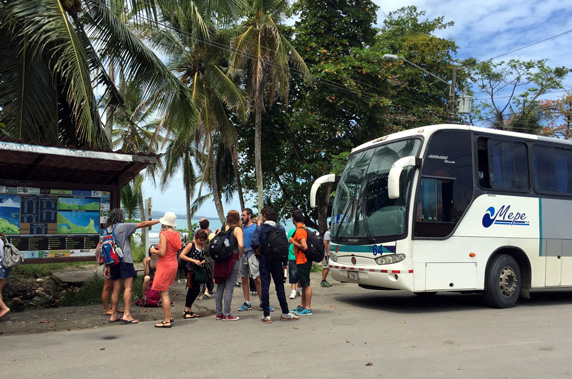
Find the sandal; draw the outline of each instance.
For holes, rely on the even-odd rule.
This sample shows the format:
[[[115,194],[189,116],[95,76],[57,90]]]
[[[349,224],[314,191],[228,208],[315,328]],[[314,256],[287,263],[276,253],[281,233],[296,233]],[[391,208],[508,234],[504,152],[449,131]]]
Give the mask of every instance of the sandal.
[[[170,322],[166,322],[162,321],[161,323],[157,324],[155,324],[155,327],[158,328],[171,328],[171,324]]]
[[[190,314],[192,318],[200,317],[200,315],[191,311],[190,310]]]
[[[191,311],[184,311],[183,318],[184,319],[189,319],[193,318],[192,313]]]

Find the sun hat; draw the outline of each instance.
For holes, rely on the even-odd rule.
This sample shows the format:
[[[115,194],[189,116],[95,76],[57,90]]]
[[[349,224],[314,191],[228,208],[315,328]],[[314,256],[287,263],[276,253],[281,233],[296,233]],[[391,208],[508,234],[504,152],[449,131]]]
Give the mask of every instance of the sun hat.
[[[164,216],[159,220],[161,224],[173,227],[177,226],[176,225],[177,216],[172,212],[166,212]]]

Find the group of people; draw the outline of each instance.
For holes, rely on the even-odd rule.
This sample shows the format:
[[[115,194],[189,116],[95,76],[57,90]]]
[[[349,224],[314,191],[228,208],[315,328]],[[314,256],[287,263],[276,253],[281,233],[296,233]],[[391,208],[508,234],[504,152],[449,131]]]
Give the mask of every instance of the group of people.
[[[106,282],[102,296],[104,312],[110,316],[109,323],[134,324],[140,322],[131,315],[131,305],[135,272],[128,238],[139,228],[152,226],[161,223],[158,245],[149,247],[149,256],[144,261],[144,289],[152,277],[154,290],[160,291],[163,320],[154,326],[158,328],[171,328],[173,321],[169,288],[175,281],[179,265],[177,257],[189,266],[187,285],[188,289],[182,318],[189,319],[200,316],[192,310],[193,303],[201,294],[210,297],[215,283],[216,320],[235,321],[240,319],[231,313],[232,300],[235,284],[240,276],[245,300],[238,310],[242,312],[252,309],[249,280],[253,280],[263,313],[261,320],[266,323],[273,323],[270,314],[274,310],[269,301],[270,283],[274,284],[281,313],[280,320],[297,320],[301,316],[312,315],[311,301],[312,293],[310,282],[311,261],[306,258],[304,252],[307,248],[307,233],[302,212],[296,209],[292,213],[292,220],[295,226],[288,234],[291,252],[284,261],[270,259],[266,254],[267,236],[277,225],[275,211],[267,205],[260,211],[261,221],[254,223],[252,210],[246,207],[240,215],[235,209],[228,212],[225,225],[215,233],[210,230],[208,220],[200,219],[200,229],[195,233],[191,242],[182,247],[181,238],[176,229],[176,215],[169,211],[160,219],[127,224],[122,209],[112,209],[106,223],[106,234],[115,228],[116,244],[123,249],[123,259],[117,266],[105,269]],[[210,240],[221,231],[227,232],[232,254],[226,261],[214,261],[204,252]],[[301,303],[291,311],[288,306],[284,285],[284,270],[287,266],[291,288],[290,299],[295,299],[297,293],[301,295]],[[327,232],[325,238],[326,255],[324,259],[321,285],[325,287],[332,286],[326,281],[329,252],[329,240]],[[193,268],[207,268],[208,280],[201,285],[196,279]],[[122,285],[123,291],[124,310],[118,308]],[[106,303],[111,291],[111,309]],[[285,227],[278,225],[279,230],[286,235]]]

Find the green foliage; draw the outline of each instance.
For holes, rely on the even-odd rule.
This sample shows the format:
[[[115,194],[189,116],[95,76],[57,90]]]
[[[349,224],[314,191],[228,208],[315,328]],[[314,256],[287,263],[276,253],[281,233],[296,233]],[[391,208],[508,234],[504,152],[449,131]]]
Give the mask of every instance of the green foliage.
[[[94,277],[90,281],[83,284],[77,292],[68,291],[62,299],[60,305],[63,306],[81,306],[99,304],[101,303],[101,296],[105,280],[94,273]],[[135,300],[143,297],[142,289],[142,277],[138,276],[133,282],[133,298],[132,307]]]
[[[571,70],[564,67],[552,68],[546,65],[546,60],[525,60],[512,59],[507,62],[502,61],[498,62],[488,61],[479,62],[471,58],[464,62],[465,66],[469,67],[472,75],[472,80],[477,84],[480,91],[486,94],[487,99],[476,105],[475,119],[499,129],[516,131],[534,134],[539,134],[545,124],[549,124],[552,115],[539,102],[539,98],[551,90],[562,88],[562,82]]]

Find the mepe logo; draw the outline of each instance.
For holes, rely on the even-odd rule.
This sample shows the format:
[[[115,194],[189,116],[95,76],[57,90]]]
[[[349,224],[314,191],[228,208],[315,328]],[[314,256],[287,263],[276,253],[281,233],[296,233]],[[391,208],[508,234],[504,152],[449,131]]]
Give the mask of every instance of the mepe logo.
[[[510,205],[508,206],[503,205],[496,213],[494,207],[489,207],[483,217],[482,221],[482,225],[486,228],[490,227],[493,224],[499,225],[518,226],[529,226],[529,221],[526,220],[526,214],[518,212],[514,213],[509,211],[510,209]]]

